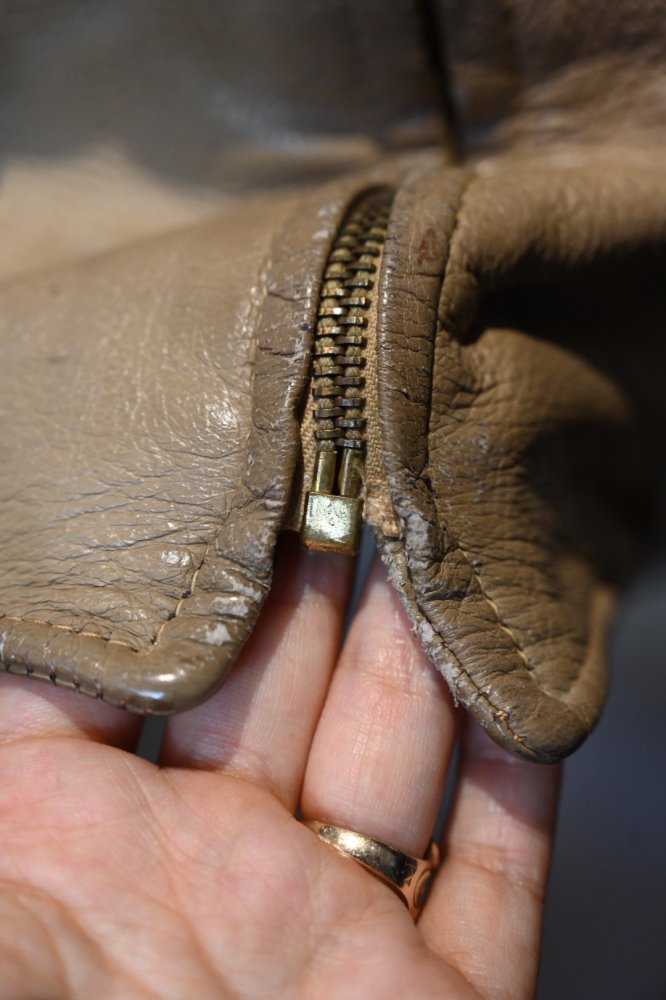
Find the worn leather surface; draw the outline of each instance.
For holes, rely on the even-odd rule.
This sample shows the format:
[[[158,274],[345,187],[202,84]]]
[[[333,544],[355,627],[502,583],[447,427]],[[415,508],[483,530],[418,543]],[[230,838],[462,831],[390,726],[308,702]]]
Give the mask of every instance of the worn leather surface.
[[[566,2],[549,6],[440,3],[310,2],[301,5],[74,2],[15,5],[2,19],[4,86],[0,107],[5,139],[4,239],[0,293],[0,659],[5,670],[42,677],[139,711],[175,711],[195,704],[218,688],[252,627],[270,583],[275,540],[286,520],[299,458],[298,417],[304,403],[318,285],[327,252],[347,203],[363,188],[380,181],[397,187],[382,267],[376,367],[385,482],[370,510],[384,558],[429,653],[460,700],[502,745],[533,760],[555,761],[578,745],[598,717],[605,685],[604,641],[614,586],[638,555],[654,519],[654,465],[665,420],[662,396],[666,198],[658,73],[659,5],[646,4],[635,19],[592,5],[574,14]],[[454,130],[472,157],[452,163],[447,137]]]
[[[3,359],[0,391],[3,428],[0,527],[3,536],[1,652],[7,669],[31,672],[141,710],[173,707],[211,692],[221,681],[220,654],[247,635],[264,594],[276,528],[257,508],[247,478],[249,446],[261,451],[262,420],[250,401],[252,377],[269,385],[280,427],[269,485],[275,489],[283,471],[278,458],[294,382],[289,352],[303,351],[290,329],[273,328],[267,282],[272,224],[285,219],[290,200],[273,206],[269,222],[263,205],[248,205],[219,221],[5,287],[1,300]],[[266,345],[258,331],[263,322],[270,331]]]
[[[0,292],[0,415],[4,428],[0,490],[0,655],[5,670],[43,678],[140,712],[170,712],[190,707],[218,689],[255,621],[269,585],[277,535],[285,519],[298,457],[298,418],[309,372],[309,350],[321,270],[343,211],[361,184],[373,183],[371,173],[312,193],[246,198],[215,220],[4,285]]]
[[[664,426],[665,406],[644,358],[664,364],[663,328],[666,312],[663,279],[666,243],[666,177],[648,164],[642,172],[617,160],[566,170],[542,162],[498,163],[493,170],[429,172],[407,184],[398,196],[384,279],[386,308],[380,313],[380,408],[385,430],[385,464],[401,529],[399,541],[387,541],[386,555],[426,646],[457,696],[504,746],[532,759],[555,761],[583,740],[599,713],[605,689],[604,641],[611,607],[611,584],[640,552],[651,523],[652,478],[660,447],[655,428]]]

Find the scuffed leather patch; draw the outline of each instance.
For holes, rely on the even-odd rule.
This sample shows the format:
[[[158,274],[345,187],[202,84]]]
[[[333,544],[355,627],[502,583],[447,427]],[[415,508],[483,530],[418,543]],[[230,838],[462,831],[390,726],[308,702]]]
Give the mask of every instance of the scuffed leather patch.
[[[612,464],[640,427],[640,388],[608,362],[623,323],[610,324],[616,306],[595,311],[595,291],[590,292],[590,269],[601,268],[617,278],[637,249],[656,246],[666,233],[666,197],[655,215],[654,175],[639,182],[593,165],[578,173],[543,169],[536,164],[486,177],[463,171],[423,174],[399,194],[386,248],[380,332],[380,403],[389,485],[403,532],[400,543],[387,542],[384,553],[418,631],[453,692],[502,746],[530,759],[551,763],[575,748],[592,728],[601,707],[605,684],[604,638],[612,603],[607,553],[624,556],[632,546],[625,512],[608,509]],[[547,303],[540,328],[528,315],[530,303]],[[543,293],[552,282],[563,284],[562,292]],[[651,316],[653,333],[659,312],[656,299]],[[554,302],[562,304],[553,327]],[[605,351],[593,349],[605,335]]]

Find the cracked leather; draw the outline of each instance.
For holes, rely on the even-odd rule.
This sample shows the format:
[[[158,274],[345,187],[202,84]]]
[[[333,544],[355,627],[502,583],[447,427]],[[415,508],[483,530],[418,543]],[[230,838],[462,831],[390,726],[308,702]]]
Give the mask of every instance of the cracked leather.
[[[0,196],[15,254],[0,254],[0,407],[3,424],[0,470],[0,659],[6,671],[40,677],[140,712],[172,712],[194,705],[218,689],[254,624],[269,586],[276,541],[287,519],[299,460],[299,418],[307,390],[312,332],[324,262],[346,207],[358,192],[379,181],[397,188],[382,264],[377,325],[378,408],[383,450],[383,503],[369,507],[383,557],[427,650],[456,696],[503,747],[536,761],[553,762],[579,745],[599,715],[605,687],[605,640],[615,586],[640,555],[655,521],[655,472],[665,405],[659,379],[664,363],[666,195],[657,77],[661,5],[625,3],[599,30],[601,5],[576,11],[576,33],[558,5],[516,4],[509,21],[504,3],[435,4],[418,18],[411,3],[342,2],[279,7],[258,1],[247,5],[193,3],[177,15],[170,4],[51,3],[38,31],[29,31],[31,2],[6,19],[4,40],[8,81],[0,106],[8,140],[7,175],[12,202]],[[297,39],[307,54],[305,69],[284,58]],[[469,153],[456,159],[449,149],[452,134]],[[85,94],[71,84],[85,70],[90,78]],[[318,84],[304,95],[301,74],[310,72]],[[127,82],[112,94],[108,68]],[[44,65],[39,55],[56,47],[60,58]],[[165,86],[171,102],[167,130],[162,105]],[[427,56],[424,27],[438,58]]]

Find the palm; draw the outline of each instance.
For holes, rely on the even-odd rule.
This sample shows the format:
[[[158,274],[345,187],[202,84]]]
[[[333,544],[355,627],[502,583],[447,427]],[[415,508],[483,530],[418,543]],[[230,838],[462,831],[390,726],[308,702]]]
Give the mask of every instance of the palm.
[[[151,765],[106,747],[88,747],[82,776],[81,749],[71,740],[54,740],[6,754],[3,767],[13,769],[12,757],[29,755],[40,771],[13,783],[15,826],[2,854],[5,877],[16,872],[5,897],[18,911],[6,913],[5,926],[16,926],[17,918],[43,928],[44,920],[35,921],[37,907],[46,909],[49,928],[64,942],[81,982],[80,996],[95,996],[94,984],[115,969],[117,996],[125,998],[147,995],[207,998],[242,995],[305,996],[314,976],[330,984],[331,996],[350,997],[358,968],[352,953],[371,951],[389,986],[398,976],[414,974],[410,961],[419,939],[403,906],[329,851],[302,828],[270,794],[250,784],[204,772],[158,771]],[[42,987],[58,969],[51,948],[44,949],[43,934],[23,934],[29,972]],[[99,783],[99,774],[118,792],[112,796]]]
[[[442,687],[423,660],[381,580],[376,579],[330,686],[322,663],[334,658],[345,570],[329,585],[316,584],[323,564],[308,560],[280,586],[227,692],[170,725],[161,768],[123,750],[136,739],[136,719],[62,692],[7,677],[0,692],[2,747],[0,751],[0,968],[5,970],[2,997],[212,997],[336,998],[529,996],[533,988],[539,932],[539,891],[545,878],[556,772],[513,762],[470,729],[456,807],[448,829],[447,857],[417,927],[400,901],[358,866],[334,852],[294,818],[294,808],[390,840],[412,853],[422,853],[451,747],[455,717]],[[368,616],[397,642],[400,670],[384,655],[361,677],[359,649],[373,629]],[[416,710],[433,729],[426,745],[411,725],[401,734],[398,721]],[[318,642],[322,676],[304,673]],[[362,710],[349,685],[367,685]]]

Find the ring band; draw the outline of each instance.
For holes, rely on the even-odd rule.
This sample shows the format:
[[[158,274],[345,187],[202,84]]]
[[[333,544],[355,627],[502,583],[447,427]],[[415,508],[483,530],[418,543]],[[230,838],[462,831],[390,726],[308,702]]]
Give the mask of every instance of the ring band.
[[[428,888],[439,865],[439,848],[432,840],[425,858],[421,859],[410,856],[387,844],[355,831],[319,821],[309,821],[305,825],[321,839],[344,855],[351,858],[379,879],[401,898],[407,907],[411,916],[416,920],[421,911]]]

